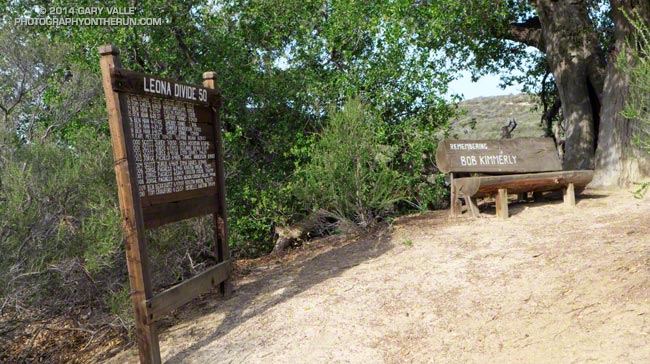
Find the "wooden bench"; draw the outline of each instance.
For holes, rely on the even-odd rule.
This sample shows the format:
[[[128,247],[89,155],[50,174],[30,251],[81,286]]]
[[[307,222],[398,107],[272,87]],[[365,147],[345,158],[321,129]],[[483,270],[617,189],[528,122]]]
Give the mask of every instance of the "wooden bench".
[[[462,214],[462,198],[471,216],[478,217],[479,213],[476,203],[476,197],[495,196],[497,216],[501,218],[508,218],[508,193],[523,195],[529,192],[564,190],[564,203],[569,206],[575,206],[575,191],[583,189],[593,178],[593,170],[580,170],[564,171],[552,138],[514,138],[499,140],[459,140],[445,139],[439,143],[436,153],[437,168],[442,172],[450,174],[451,186],[451,216],[458,216]]]

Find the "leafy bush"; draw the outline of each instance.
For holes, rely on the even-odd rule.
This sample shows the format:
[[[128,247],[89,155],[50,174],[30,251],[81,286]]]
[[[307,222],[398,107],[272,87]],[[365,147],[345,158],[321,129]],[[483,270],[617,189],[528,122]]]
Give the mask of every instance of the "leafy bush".
[[[383,126],[390,132],[386,132],[388,144],[392,145],[396,148],[395,159],[396,168],[404,178],[405,195],[406,197],[399,212],[403,213],[415,209],[419,211],[432,210],[445,208],[448,201],[447,197],[449,193],[444,183],[444,174],[439,173],[435,166],[435,151],[437,147],[438,139],[437,135],[448,133],[451,126],[446,122],[451,116],[452,110],[446,107],[440,107],[437,111],[439,115],[430,115],[431,119],[426,122],[416,119],[409,119],[400,124]]]
[[[0,296],[20,306],[25,302],[36,302],[55,307],[60,303],[58,299],[76,302],[84,295],[77,295],[79,286],[64,283],[75,268],[92,282],[92,275],[114,272],[116,253],[120,250],[121,234],[114,179],[112,172],[112,156],[107,136],[97,136],[91,129],[78,129],[74,137],[76,142],[70,145],[49,141],[19,145],[11,155],[4,155],[9,161],[0,173],[0,236],[0,248],[5,254],[0,255],[0,274],[8,278],[0,288]],[[101,301],[101,295],[87,302]],[[88,286],[91,282],[83,282],[83,286]],[[85,294],[97,293],[91,290]],[[57,293],[48,297],[49,292]]]
[[[627,17],[635,29],[633,38],[633,42],[627,45],[630,51],[631,57],[625,57],[626,53],[622,51],[617,60],[617,65],[627,74],[630,79],[630,93],[627,99],[623,114],[627,119],[639,120],[639,126],[633,138],[634,144],[650,155],[650,27],[643,22],[638,14],[633,14]],[[636,197],[642,197],[650,188],[650,182],[637,183],[639,189],[634,192]]]
[[[396,203],[404,198],[404,179],[393,167],[395,148],[381,143],[382,136],[378,118],[374,115],[357,99],[350,99],[339,112],[332,110],[329,122],[320,135],[311,152],[311,160],[300,172],[301,181],[300,196],[312,210],[324,209],[346,219],[353,221],[362,227],[366,227],[393,210]]]
[[[7,162],[0,172],[0,252],[0,274],[5,278],[0,285],[0,306],[5,311],[33,317],[66,313],[70,307],[89,307],[120,316],[124,323],[130,320],[131,308],[128,302],[128,285],[121,226],[110,141],[108,136],[90,127],[82,127],[68,133],[67,140],[45,140],[41,142],[18,145],[13,152],[0,156]],[[212,241],[211,220],[207,217],[177,223],[147,232],[148,248],[155,288],[169,286],[202,270],[212,258],[210,248]]]
[[[619,57],[617,65],[630,77],[630,94],[627,100],[623,115],[627,118],[641,121],[641,126],[634,137],[637,145],[643,149],[650,153],[650,28],[641,21],[635,21],[633,16],[630,20],[635,29],[634,42],[628,45],[631,55],[631,59],[625,57],[623,52]]]

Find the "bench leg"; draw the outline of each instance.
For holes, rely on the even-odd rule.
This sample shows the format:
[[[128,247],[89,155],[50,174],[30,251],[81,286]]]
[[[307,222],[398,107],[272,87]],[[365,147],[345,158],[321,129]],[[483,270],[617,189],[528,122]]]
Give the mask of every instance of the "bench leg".
[[[451,197],[449,203],[449,207],[451,211],[451,217],[455,217],[459,215],[460,209],[460,207],[457,202],[461,202],[460,201],[456,195],[456,193],[454,190],[454,186],[451,186]]]
[[[454,217],[458,217],[462,215],[462,204],[461,200],[456,198],[457,199],[452,199],[451,204],[451,216]]]
[[[565,206],[572,207],[576,206],[575,205],[575,188],[573,183],[569,183],[567,187],[563,188],[563,192],[564,202]]]
[[[453,185],[451,189],[450,206],[450,211],[451,217],[455,217],[459,216],[461,212],[461,208],[460,201],[457,196],[456,192],[454,190]]]
[[[454,177],[453,173],[449,175],[451,180],[450,203],[450,211],[451,217],[459,217],[462,213],[462,203],[459,197],[455,187],[454,181]]]
[[[543,198],[543,192],[541,191],[536,191],[532,193],[533,197],[533,200],[536,202],[538,202],[542,200]]]
[[[508,198],[507,189],[498,189],[498,193],[496,197],[496,212],[497,218],[502,219],[507,219],[509,215],[508,212]]]
[[[472,217],[476,217],[475,218],[480,216],[480,213],[477,206],[475,197],[467,196],[467,194],[464,198],[467,206],[468,207],[468,211]]]

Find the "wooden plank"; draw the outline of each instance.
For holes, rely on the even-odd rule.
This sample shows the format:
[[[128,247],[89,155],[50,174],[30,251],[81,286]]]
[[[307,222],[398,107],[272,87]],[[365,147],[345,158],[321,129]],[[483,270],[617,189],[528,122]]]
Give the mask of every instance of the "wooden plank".
[[[170,223],[179,221],[190,218],[214,213],[218,208],[214,202],[214,198],[199,197],[190,199],[142,207],[145,228],[150,229]]]
[[[196,121],[191,124],[199,129],[199,133],[197,135],[202,137],[209,141],[213,141],[214,135],[213,130],[213,126],[210,124],[211,120],[209,115],[207,118],[203,115],[200,115],[195,111],[196,117]],[[168,117],[162,116],[158,113],[151,113],[153,117],[157,119],[160,123],[164,124],[167,118]],[[194,110],[203,110],[208,109],[203,107],[193,107]],[[161,107],[163,106],[158,105],[154,105],[155,108]],[[167,103],[166,104],[161,104],[165,106],[170,105],[174,105]],[[175,140],[179,140],[170,138],[168,139]],[[134,136],[134,140],[138,138]],[[125,116],[131,116],[131,115],[122,115]],[[139,115],[132,115],[135,116]]]
[[[499,219],[506,219],[509,217],[508,206],[508,193],[507,189],[502,188],[498,190],[496,197],[496,214]]]
[[[446,139],[439,142],[435,157],[438,169],[442,172],[513,173],[522,173],[556,171],[563,169],[552,138],[514,138],[499,140],[458,140]]]
[[[480,185],[477,195],[489,195],[497,192],[501,188],[505,188],[509,190],[513,193],[517,193],[523,191],[549,191],[562,189],[564,185],[563,180],[559,178],[539,178],[535,179],[517,180],[507,182],[495,183],[487,185]]]
[[[575,194],[574,190],[575,188],[573,183],[569,183],[563,190],[563,194],[564,202],[565,206],[571,207],[575,207],[576,202],[575,201]]]
[[[510,193],[516,193],[557,190],[561,189],[569,183],[573,183],[576,188],[581,188],[587,185],[593,177],[593,171],[587,170],[583,171],[565,171],[528,174],[505,175],[499,176],[486,176],[462,178],[456,179],[456,185],[469,195],[483,196],[495,194],[499,188],[504,188],[508,189]]]
[[[145,302],[148,309],[148,322],[155,322],[170,312],[213,288],[218,286],[224,281],[229,278],[231,269],[231,261],[227,260],[209,268],[203,272],[172,287],[160,293]]]
[[[212,89],[170,79],[162,78],[131,71],[116,69],[111,72],[111,86],[114,91],[133,94],[151,96],[190,103],[206,106],[220,107],[220,98],[219,93]]]
[[[213,110],[217,109],[218,111],[218,106],[204,107],[195,106],[195,112],[197,116],[197,120],[199,124],[202,128],[206,123],[211,126],[210,130],[212,131],[212,135],[214,136],[213,127],[214,126],[213,122],[212,113],[213,115]],[[214,101],[219,105],[220,101]],[[205,129],[206,133],[208,132],[208,129]]]
[[[215,145],[216,151],[216,183],[218,190],[216,201],[217,208],[213,216],[214,224],[214,237],[216,253],[219,261],[226,261],[230,259],[230,252],[228,242],[228,235],[227,214],[226,201],[225,174],[222,131],[220,116],[218,109],[214,108],[212,115]],[[203,86],[216,91],[217,87],[216,82],[217,76],[215,72],[205,72],[203,75]],[[221,283],[220,291],[226,297],[230,297],[232,293],[232,282],[228,279]]]
[[[592,170],[585,173],[565,172],[552,176],[552,173],[536,175],[519,175],[501,176],[479,177],[480,186],[478,192],[479,195],[483,194],[488,195],[494,193],[499,188],[506,188],[512,193],[559,190],[570,183],[584,187],[591,181],[593,174]]]
[[[138,175],[139,193],[144,206],[172,201],[177,201],[197,196],[193,191],[216,186],[216,172],[214,130],[212,123],[212,108],[207,106],[191,105],[186,103],[160,99],[155,96],[126,94],[127,107],[122,120],[131,132],[134,148],[129,157],[135,164]],[[200,116],[196,111],[204,111]]]
[[[134,166],[128,162],[128,156],[132,154],[132,145],[130,141],[129,130],[124,124],[122,116],[124,109],[124,98],[114,91],[111,84],[111,72],[120,69],[119,52],[115,46],[107,45],[99,48],[101,71],[114,157],[115,162],[114,166],[118,190],[118,198],[120,207],[126,247],[126,257],[131,289],[131,299],[134,309],[136,339],[139,351],[140,362],[144,364],[156,364],[161,362],[156,326],[147,322],[147,308],[144,302],[152,296],[152,292],[143,222],[139,199],[136,174]]]
[[[153,196],[141,197],[140,199],[142,208],[146,207],[161,204],[197,198],[200,197],[214,197],[217,193],[217,187],[211,187],[174,193]]]

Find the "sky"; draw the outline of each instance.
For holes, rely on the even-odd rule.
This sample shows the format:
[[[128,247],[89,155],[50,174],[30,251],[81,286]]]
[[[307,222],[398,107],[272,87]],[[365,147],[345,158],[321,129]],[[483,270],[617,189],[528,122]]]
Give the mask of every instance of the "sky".
[[[453,81],[449,85],[449,94],[462,94],[464,99],[468,99],[485,96],[491,96],[515,94],[521,93],[521,89],[520,85],[515,85],[502,89],[498,86],[500,82],[499,75],[487,75],[481,78],[474,84],[471,80],[470,72],[464,72],[463,77]]]

